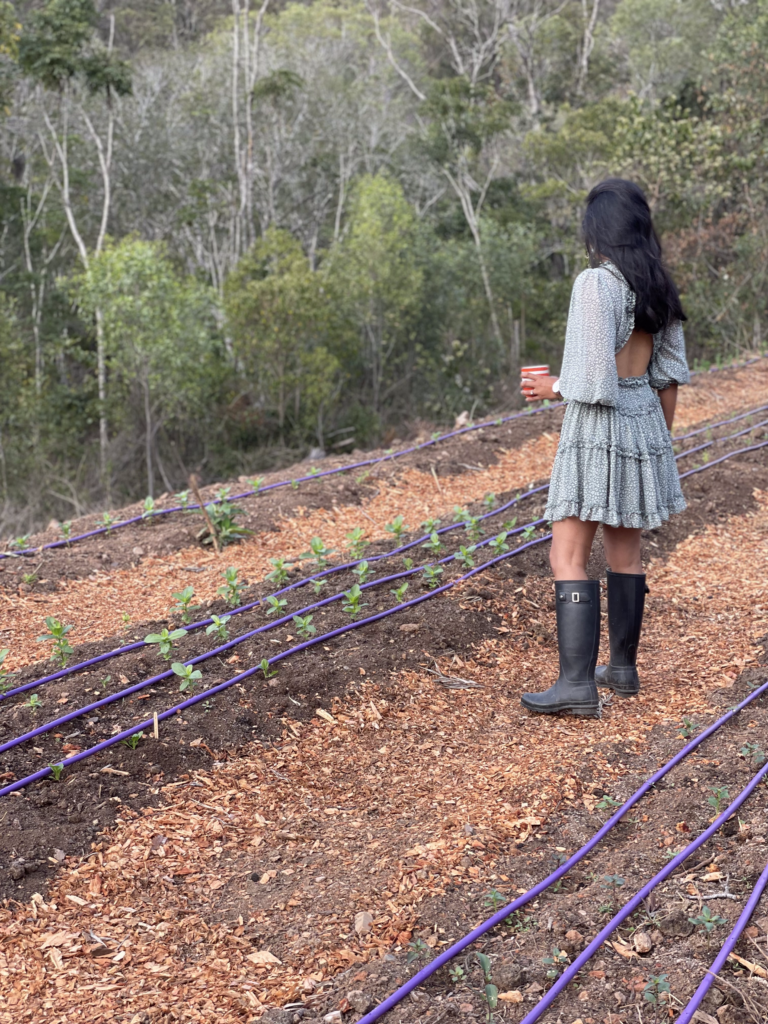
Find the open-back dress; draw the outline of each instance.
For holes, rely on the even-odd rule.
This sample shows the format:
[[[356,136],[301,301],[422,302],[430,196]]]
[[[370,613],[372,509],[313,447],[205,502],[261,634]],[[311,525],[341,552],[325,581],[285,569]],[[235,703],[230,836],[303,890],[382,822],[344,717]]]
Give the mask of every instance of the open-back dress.
[[[686,508],[672,447],[657,390],[689,382],[682,325],[677,319],[653,336],[653,352],[647,372],[641,376],[618,378],[615,356],[624,347],[634,328],[635,295],[616,266],[608,262],[582,272],[575,281],[570,305],[559,389],[567,405],[552,474],[545,517],[555,522],[572,516],[617,527],[652,529]]]

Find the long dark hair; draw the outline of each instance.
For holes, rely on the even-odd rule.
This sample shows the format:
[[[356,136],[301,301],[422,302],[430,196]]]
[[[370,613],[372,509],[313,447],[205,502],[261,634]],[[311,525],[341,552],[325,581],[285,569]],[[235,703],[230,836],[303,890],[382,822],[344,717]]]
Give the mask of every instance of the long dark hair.
[[[674,320],[686,321],[677,289],[663,262],[660,242],[653,226],[650,208],[642,190],[633,182],[618,178],[608,178],[596,185],[588,194],[582,230],[591,266],[595,267],[608,258],[620,271],[635,294],[635,327],[656,334]]]

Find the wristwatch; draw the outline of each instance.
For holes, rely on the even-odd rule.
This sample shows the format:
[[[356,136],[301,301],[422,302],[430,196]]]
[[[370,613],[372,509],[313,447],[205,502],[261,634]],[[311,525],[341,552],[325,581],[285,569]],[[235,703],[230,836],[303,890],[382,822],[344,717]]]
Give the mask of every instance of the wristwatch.
[[[558,377],[551,386],[552,391],[560,395],[560,380]]]

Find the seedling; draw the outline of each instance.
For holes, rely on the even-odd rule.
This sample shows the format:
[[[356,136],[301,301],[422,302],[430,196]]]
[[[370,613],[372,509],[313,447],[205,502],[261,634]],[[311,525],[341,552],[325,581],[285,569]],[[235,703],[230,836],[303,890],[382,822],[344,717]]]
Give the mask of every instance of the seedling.
[[[466,523],[471,517],[467,509],[456,505],[453,510],[453,522],[458,523]]]
[[[310,542],[310,551],[303,553],[299,558],[306,559],[310,558],[315,560],[319,568],[322,569],[326,567],[328,563],[328,557],[332,554],[334,550],[326,547],[320,537],[315,536]]]
[[[505,521],[502,525],[502,529],[507,533],[511,532],[515,527],[519,518],[516,516],[511,519]]]
[[[714,928],[728,923],[726,919],[718,915],[717,913],[713,914],[705,904],[697,917],[689,917],[688,919],[694,926],[703,928],[708,938]]]
[[[424,548],[433,553],[438,553],[443,549],[443,545],[437,532],[433,531],[430,535],[430,537],[428,541],[421,545]]]
[[[30,708],[33,711],[35,711],[42,707],[42,702],[37,694],[32,694],[28,700],[21,706]]]
[[[435,589],[440,583],[440,578],[444,571],[442,566],[426,566],[424,569],[425,580],[429,589]]]
[[[9,542],[9,548],[12,550],[22,550],[27,548],[30,540],[30,535],[28,534],[17,537]]]
[[[405,556],[403,559],[403,563],[406,570],[409,570],[413,568],[414,562],[412,558]]]
[[[483,902],[485,907],[489,908],[494,915],[498,909],[506,904],[506,897],[495,888],[485,895]]]
[[[568,954],[561,950],[557,947],[553,947],[551,956],[542,959],[542,964],[547,967],[546,978],[554,981],[569,962]]]
[[[264,480],[264,476],[259,476],[249,480],[248,483],[253,490],[254,494],[258,494],[263,484]]]
[[[487,1021],[491,1022],[493,1013],[497,1006],[498,1000],[498,988],[492,981],[490,959],[484,954],[480,953],[476,953],[477,958],[483,972],[483,977],[485,985],[483,995],[487,1005],[487,1012],[486,1017]]]
[[[535,920],[529,915],[525,915],[519,909],[507,917],[504,923],[513,931],[522,933],[532,930],[535,926]]]
[[[272,677],[277,675],[277,670],[270,667],[269,660],[263,657],[260,663],[260,667],[266,680]]]
[[[344,593],[347,603],[342,606],[344,612],[348,614],[354,619],[367,604],[361,602],[362,593],[358,584],[354,584],[350,589]]]
[[[144,737],[143,730],[133,734],[121,742],[132,750],[136,750],[140,742]]]
[[[68,548],[71,537],[72,529],[72,524],[70,520],[65,522],[61,523],[61,528],[62,536],[65,542]]]
[[[2,667],[10,649],[2,649],[0,652],[0,692],[5,692],[9,687],[8,680],[12,674]]]
[[[312,466],[309,471],[309,475],[314,476],[315,476],[319,475],[320,471],[317,467],[313,466]]]
[[[597,810],[604,811],[610,810],[616,807],[620,806],[620,801],[615,800],[614,798],[606,794],[596,803],[595,807]]]
[[[166,660],[170,660],[172,655],[173,642],[186,636],[186,630],[182,629],[177,629],[170,632],[165,628],[159,633],[148,634],[144,639],[146,644],[159,644],[161,656]]]
[[[214,614],[211,615],[212,623],[206,629],[206,635],[216,634],[218,639],[225,641],[229,638],[229,634],[227,624],[230,620],[231,616],[227,615],[220,617]]]
[[[36,573],[26,573],[22,574],[22,582],[27,585],[32,585],[37,582],[38,577]]]
[[[440,432],[438,431],[434,431],[431,435],[431,440],[434,441],[438,440],[442,436]]]
[[[302,638],[308,639],[316,634],[316,627],[312,623],[313,615],[308,615],[303,617],[297,615],[293,616],[293,620],[296,625],[297,631]]]
[[[106,690],[107,686],[111,680],[111,675],[107,675],[101,682],[101,687],[102,685],[103,690]]]
[[[483,499],[483,505],[491,512],[495,506],[497,501],[497,497],[495,493],[488,493]]]
[[[322,588],[326,586],[327,580],[313,580],[312,583],[314,592],[316,596],[320,595]]]
[[[355,559],[362,558],[365,549],[370,543],[363,538],[363,531],[361,527],[356,527],[346,535],[351,557]]]
[[[438,518],[429,518],[421,524],[421,528],[428,534],[435,532],[441,524],[441,520]]]
[[[455,984],[459,984],[465,978],[465,972],[460,964],[454,964],[453,966],[449,967],[448,972],[451,979]]]
[[[224,547],[235,542],[254,532],[236,524],[237,516],[244,514],[243,510],[227,500],[220,500],[216,503],[206,504],[205,509],[212,524],[220,545]],[[214,539],[208,530],[202,540],[203,544],[213,544]]]
[[[106,528],[107,533],[108,537],[111,533],[111,529],[115,521],[114,517],[109,514],[108,512],[104,512],[100,521],[97,525],[99,525]]]
[[[410,965],[422,957],[426,959],[431,959],[433,954],[431,949],[423,939],[418,937],[409,943],[409,952],[407,953],[406,960],[407,965]]]
[[[128,630],[129,626],[130,626],[131,618],[130,614],[126,612],[121,612],[121,618],[123,625],[124,630]]]
[[[288,573],[286,566],[285,559],[280,557],[270,559],[270,563],[275,567],[266,577],[266,580],[278,586],[282,586],[288,578]]]
[[[684,716],[680,731],[680,735],[684,738],[690,738],[695,731],[696,727],[692,720],[689,718]]]
[[[367,561],[363,560],[351,571],[357,578],[359,584],[362,585],[373,575],[374,571],[369,565]]]
[[[611,896],[611,910],[615,905],[619,889],[625,884],[625,880],[620,876],[607,874],[602,876],[601,883],[601,887],[609,891]]]
[[[226,602],[231,607],[235,607],[241,603],[241,594],[244,588],[243,584],[239,583],[238,578],[238,570],[233,567],[228,567],[222,574],[225,580],[225,584],[217,588],[217,592]]]
[[[296,479],[291,479],[290,484],[291,488],[294,490],[298,489],[299,486],[298,481],[294,480]]]
[[[62,762],[57,764],[49,764],[48,766],[51,772],[52,777],[55,782],[57,782],[61,780],[64,770],[64,766]]]
[[[173,593],[172,596],[177,603],[171,608],[171,613],[176,613],[181,615],[182,623],[189,624],[191,620],[191,612],[198,609],[200,607],[191,603],[194,596],[194,589],[191,585],[181,591]]]
[[[215,493],[215,497],[216,501],[221,503],[227,501],[231,491],[231,486],[221,486]]]
[[[187,512],[190,499],[190,490],[183,490],[175,494],[175,499],[184,511]]]
[[[465,530],[472,541],[477,541],[483,536],[484,530],[481,524],[480,517],[471,516],[464,522]]]
[[[398,514],[393,521],[385,526],[385,530],[393,535],[398,544],[402,535],[408,528],[404,524],[403,516]]]
[[[535,534],[536,530],[536,525],[528,525],[522,532],[522,539],[527,542],[532,539]]]
[[[396,598],[399,604],[405,603],[405,595],[408,589],[408,582],[403,582],[400,586],[390,591]]]
[[[49,632],[37,638],[37,642],[44,642],[49,641],[53,642],[52,659],[59,661],[62,667],[66,667],[68,656],[74,653],[73,649],[66,638],[73,627],[72,625],[65,625],[59,620],[51,616],[47,616],[44,621]]]
[[[182,693],[190,687],[195,685],[197,681],[202,680],[202,674],[200,670],[193,669],[192,665],[185,665],[181,663],[175,662],[171,667],[174,674],[180,677],[180,681],[179,689]]]
[[[276,613],[281,613],[287,606],[287,599],[277,597],[273,595],[269,595],[266,599],[266,604],[269,606],[266,613],[268,617]]]
[[[151,517],[155,514],[155,502],[152,496],[147,496],[144,501],[141,519],[147,519]]]
[[[509,546],[506,542],[507,532],[503,532],[489,542],[489,546],[496,557],[509,550]]]
[[[662,994],[669,994],[671,991],[671,986],[667,979],[668,975],[664,974],[659,976],[650,975],[648,981],[643,990],[643,999],[654,1006],[654,1021],[656,1023],[658,1007],[662,1000]]]
[[[748,742],[740,749],[740,754],[756,766],[765,762],[766,758],[765,753],[759,745],[753,742]]]
[[[464,546],[460,546],[459,551],[454,555],[454,559],[458,561],[466,568],[473,568],[475,564],[472,554],[476,549],[474,545],[473,545],[468,548]]]
[[[727,787],[710,787],[712,794],[708,799],[708,804],[714,808],[717,815],[719,815],[724,805],[726,805],[729,799],[729,792]]]

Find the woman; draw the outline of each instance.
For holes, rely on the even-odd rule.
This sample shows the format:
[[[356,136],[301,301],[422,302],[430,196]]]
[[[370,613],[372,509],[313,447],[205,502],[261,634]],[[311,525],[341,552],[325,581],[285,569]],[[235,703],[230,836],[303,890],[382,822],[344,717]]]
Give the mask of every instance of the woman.
[[[545,516],[553,521],[550,562],[554,573],[560,673],[556,683],[544,692],[522,694],[522,704],[534,712],[596,715],[599,711],[597,686],[607,687],[625,698],[639,693],[636,657],[642,622],[646,588],[640,553],[641,530],[654,528],[686,507],[672,450],[671,431],[679,385],[690,381],[681,322],[685,319],[677,290],[662,261],[661,249],[643,191],[632,182],[611,177],[589,192],[582,229],[591,267],[577,277],[572,294],[560,377],[522,378],[526,401],[563,398],[567,405],[552,476]],[[599,581],[587,579],[586,568],[598,523],[602,523],[606,559],[610,663],[596,668],[600,631]]]

